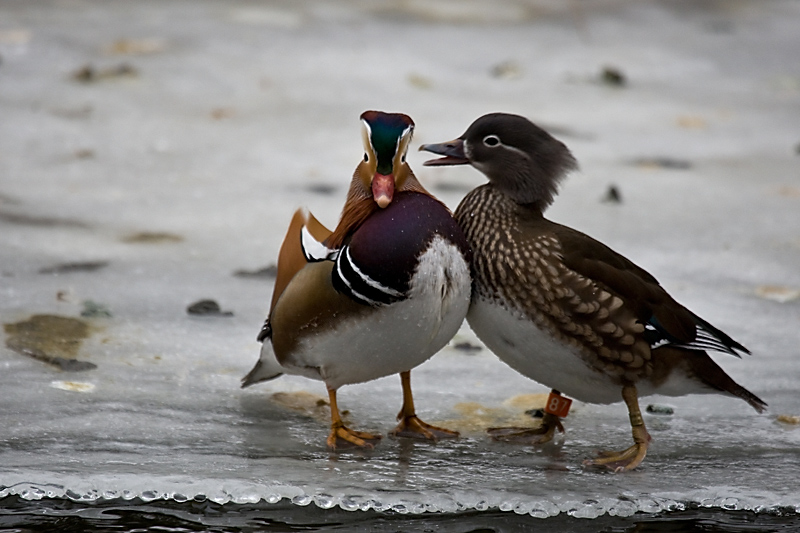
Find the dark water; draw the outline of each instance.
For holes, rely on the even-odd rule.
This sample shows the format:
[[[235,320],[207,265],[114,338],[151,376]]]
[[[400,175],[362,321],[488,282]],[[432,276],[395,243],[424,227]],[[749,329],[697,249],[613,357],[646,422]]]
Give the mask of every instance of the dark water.
[[[499,511],[471,512],[448,514],[403,515],[395,513],[350,512],[337,509],[323,510],[314,506],[302,507],[288,503],[244,505],[226,504],[196,501],[182,503],[111,500],[92,502],[77,502],[59,499],[27,501],[14,496],[0,500],[0,533],[55,532],[115,532],[119,533],[180,532],[294,532],[298,531],[394,533],[400,532],[471,533],[535,532],[540,533],[634,533],[704,532],[725,533],[766,532],[800,532],[800,515],[791,510],[760,513],[694,507],[683,511],[651,515],[639,514],[629,517],[605,516],[591,520],[561,516],[545,519]]]

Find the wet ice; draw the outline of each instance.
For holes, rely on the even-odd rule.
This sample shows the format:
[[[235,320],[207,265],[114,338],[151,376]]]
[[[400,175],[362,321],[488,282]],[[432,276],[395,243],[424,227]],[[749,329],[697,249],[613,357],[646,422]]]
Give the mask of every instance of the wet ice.
[[[308,2],[285,8],[176,2],[129,5],[130,17],[111,4],[5,3],[0,8],[0,74],[3,78],[0,170],[0,319],[13,325],[42,314],[78,319],[90,301],[108,312],[81,318],[92,325],[76,357],[98,367],[80,374],[59,371],[2,345],[0,349],[0,496],[187,500],[202,497],[221,502],[290,501],[297,505],[420,512],[494,508],[541,517],[563,514],[587,517],[678,509],[689,504],[736,509],[799,508],[796,483],[800,430],[791,417],[800,414],[797,362],[800,273],[796,143],[800,89],[794,2],[692,11],[688,17],[651,4],[587,8],[582,24],[569,9],[553,7],[547,16],[526,15],[511,2],[491,13],[474,6],[458,14],[391,1],[376,9],[349,3]],[[456,344],[480,345],[466,327],[446,349],[412,373],[418,410],[423,419],[462,430],[462,439],[434,444],[385,438],[374,451],[329,452],[323,444],[328,431],[322,384],[289,376],[242,392],[238,381],[257,359],[257,335],[269,301],[272,278],[236,275],[273,263],[291,212],[304,205],[330,226],[335,223],[360,149],[358,115],[368,107],[409,113],[417,122],[416,143],[458,136],[478,114],[499,110],[520,113],[551,127],[574,151],[583,171],[569,177],[549,216],[600,239],[652,272],[677,299],[751,349],[753,357],[714,356],[727,372],[770,404],[769,414],[758,416],[740,400],[714,396],[641,400],[673,408],[674,415],[644,414],[654,442],[642,468],[621,477],[580,467],[595,452],[629,445],[630,431],[624,406],[576,405],[566,422],[567,434],[540,449],[490,442],[482,429],[508,421],[525,422],[532,407],[512,399],[548,391],[500,364],[487,350],[465,353]],[[399,379],[393,376],[341,390],[340,402],[358,428],[385,433],[393,428],[401,397]],[[472,169],[423,169],[423,154],[408,155],[421,181],[451,207],[483,179]],[[100,70],[129,63],[136,74],[78,82],[71,76],[88,64]],[[214,299],[234,316],[188,316],[186,306],[203,299]],[[597,84],[596,75],[609,61],[626,74],[624,88]],[[115,46],[120,38],[160,43],[158,47]],[[631,161],[681,161],[688,166],[631,165]],[[601,202],[613,182],[624,202]],[[513,65],[513,75],[494,75],[496,65]],[[103,262],[99,269],[53,268]]]

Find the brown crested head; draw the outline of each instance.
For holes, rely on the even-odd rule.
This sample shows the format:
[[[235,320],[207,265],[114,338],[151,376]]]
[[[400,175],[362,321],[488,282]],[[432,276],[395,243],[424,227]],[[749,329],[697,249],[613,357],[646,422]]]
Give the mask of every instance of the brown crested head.
[[[430,166],[464,164],[470,164],[482,172],[496,188],[520,204],[530,205],[543,211],[551,204],[558,190],[558,185],[568,172],[577,169],[577,163],[567,147],[544,130],[522,116],[503,113],[490,113],[475,120],[459,138],[447,143],[422,145],[419,149],[446,156],[424,163]]]

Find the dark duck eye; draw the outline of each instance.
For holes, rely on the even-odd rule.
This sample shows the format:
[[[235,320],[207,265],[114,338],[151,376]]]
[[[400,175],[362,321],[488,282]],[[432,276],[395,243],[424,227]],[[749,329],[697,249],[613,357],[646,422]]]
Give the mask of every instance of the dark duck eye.
[[[365,151],[364,156],[364,162],[369,162],[369,157],[367,153]]]
[[[495,135],[489,135],[485,137],[484,136],[483,142],[486,146],[493,147],[494,147],[500,144],[500,139]]]

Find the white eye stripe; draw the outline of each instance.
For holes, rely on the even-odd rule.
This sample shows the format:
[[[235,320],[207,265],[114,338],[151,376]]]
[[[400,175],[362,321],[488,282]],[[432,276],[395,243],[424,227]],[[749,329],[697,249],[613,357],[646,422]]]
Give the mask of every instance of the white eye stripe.
[[[366,120],[362,119],[362,133],[364,148],[364,160],[367,164],[376,159],[375,150],[372,144],[371,131],[371,127]]]
[[[365,128],[366,135],[368,139],[371,139],[371,128],[368,122],[367,121],[362,119],[362,123],[364,128]]]
[[[401,134],[398,138],[396,148],[396,154],[402,152],[401,157],[401,162],[405,162],[405,153],[407,150],[413,135],[414,125],[409,125]]]
[[[489,148],[499,148],[513,152],[526,159],[530,160],[531,158],[529,154],[514,146],[507,144],[503,144],[497,136],[493,134],[485,136],[482,143]],[[464,139],[463,147],[466,158],[470,160],[472,165],[481,170],[479,163],[473,159],[473,149],[471,143]],[[490,138],[497,139],[498,143],[497,145],[487,145],[485,141]]]

